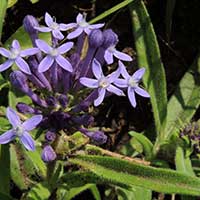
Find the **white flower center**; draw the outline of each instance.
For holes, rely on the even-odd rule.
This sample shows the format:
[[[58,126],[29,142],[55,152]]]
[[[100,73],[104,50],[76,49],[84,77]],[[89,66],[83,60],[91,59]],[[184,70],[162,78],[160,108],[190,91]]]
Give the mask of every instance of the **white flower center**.
[[[23,127],[19,125],[14,129],[15,134],[19,137],[23,135],[24,131]]]
[[[110,46],[108,49],[109,52],[114,53],[116,50],[115,46]]]
[[[128,81],[129,86],[134,87],[135,87],[139,84],[138,83],[134,78],[130,77]]]
[[[59,54],[58,50],[55,48],[50,51],[50,55],[54,57],[58,56]]]
[[[55,30],[59,29],[59,24],[58,24],[55,22],[53,22],[50,27],[51,29]]]
[[[9,58],[12,59],[16,59],[20,54],[20,50],[16,49],[11,49],[11,54]]]
[[[102,77],[99,81],[99,86],[103,88],[107,88],[110,84],[108,80],[106,79],[108,78]]]
[[[85,21],[87,20],[83,19],[82,21],[78,23],[79,26],[83,28],[85,28],[90,25]]]

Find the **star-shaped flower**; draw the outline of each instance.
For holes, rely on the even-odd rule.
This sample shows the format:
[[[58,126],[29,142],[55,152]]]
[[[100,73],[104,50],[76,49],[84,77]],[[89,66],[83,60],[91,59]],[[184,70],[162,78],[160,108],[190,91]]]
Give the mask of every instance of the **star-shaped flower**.
[[[35,150],[35,146],[34,141],[31,136],[30,137],[29,131],[33,130],[41,121],[42,119],[42,115],[36,115],[34,116],[22,123],[19,117],[15,111],[12,108],[8,107],[7,110],[7,114],[6,112],[7,117],[13,128],[4,133],[5,134],[0,135],[0,144],[4,144],[8,143],[18,137],[21,142],[25,147],[28,150],[33,151]]]
[[[136,104],[135,91],[138,95],[148,98],[150,97],[149,93],[145,91],[145,90],[140,87],[139,88],[139,83],[141,80],[145,72],[145,68],[138,69],[131,77],[128,73],[124,65],[120,60],[119,62],[119,66],[121,70],[121,73],[124,79],[119,78],[115,80],[114,84],[118,86],[119,87],[124,88],[128,88],[128,97],[132,106],[135,107],[136,107]]]
[[[83,32],[84,32],[88,35],[90,34],[91,30],[100,28],[104,26],[104,23],[91,25],[87,22],[86,21],[86,14],[81,14],[79,13],[76,18],[76,23],[73,23],[67,24],[67,30],[74,28],[75,28],[75,30],[68,34],[67,39],[72,39],[78,37]]]
[[[22,58],[28,56],[33,55],[39,52],[39,49],[37,48],[30,48],[25,50],[21,50],[21,48],[19,43],[17,40],[13,40],[12,44],[11,45],[10,51],[4,48],[0,47],[0,54],[7,58],[9,58],[4,63],[0,65],[0,72],[4,71],[9,68],[9,67],[15,63],[20,69],[22,71],[27,74],[31,74],[31,72],[28,63]]]
[[[132,58],[128,55],[124,53],[117,50],[115,46],[116,45],[113,45],[109,47],[105,50],[104,57],[104,58],[107,63],[108,64],[112,64],[114,61],[113,57],[115,57],[119,59],[119,60],[128,61],[132,61]]]
[[[45,42],[43,40],[37,39],[36,42],[36,44],[40,50],[47,54],[47,55],[40,63],[38,69],[39,72],[44,72],[46,71],[53,65],[54,61],[65,70],[72,72],[73,71],[72,66],[69,61],[61,55],[69,51],[73,46],[73,42],[69,42],[65,43],[59,47],[58,48],[54,48],[50,46]]]
[[[46,12],[45,15],[45,22],[47,26],[48,27],[39,27],[35,26],[34,28],[39,31],[42,32],[52,32],[52,35],[56,38],[60,40],[61,40],[65,37],[64,36],[61,32],[62,31],[66,31],[67,29],[67,25],[63,23],[58,24],[55,20],[55,19],[52,18],[49,13]]]
[[[98,98],[94,101],[94,105],[97,106],[101,104],[102,103],[106,93],[106,91],[113,93],[119,96],[124,96],[124,95],[123,91],[111,84],[118,78],[120,74],[120,70],[119,68],[114,72],[108,75],[109,76],[104,76],[100,63],[95,59],[94,58],[92,65],[92,69],[93,73],[96,78],[97,79],[93,79],[85,77],[80,78],[80,83],[85,86],[91,88],[98,88]]]

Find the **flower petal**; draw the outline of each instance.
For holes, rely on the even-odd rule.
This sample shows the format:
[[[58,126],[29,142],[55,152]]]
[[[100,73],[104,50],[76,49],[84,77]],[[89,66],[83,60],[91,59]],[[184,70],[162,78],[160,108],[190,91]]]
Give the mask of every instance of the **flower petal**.
[[[129,79],[130,77],[130,76],[127,71],[126,68],[123,63],[122,63],[119,59],[118,64],[121,69],[121,73],[122,75],[125,79]]]
[[[67,39],[72,39],[78,37],[83,31],[83,29],[82,28],[78,28],[76,29],[70,33],[68,34]]]
[[[14,62],[13,60],[7,60],[7,61],[0,65],[0,72],[4,71],[10,67]]]
[[[130,87],[128,87],[128,97],[130,102],[133,107],[136,107],[136,102],[134,89]]]
[[[76,18],[76,22],[79,23],[83,20],[83,15],[80,13],[79,13]]]
[[[17,50],[20,50],[21,48],[19,42],[17,40],[13,40],[13,43],[12,41],[11,47]]]
[[[106,24],[104,23],[98,23],[100,24],[89,25],[89,28],[92,29],[97,29],[101,28]]]
[[[28,48],[30,49],[23,50],[21,51],[20,56],[23,57],[37,54],[40,50],[37,48]]]
[[[125,79],[121,79],[119,78],[115,80],[114,83],[116,86],[123,88],[127,88],[128,86],[127,81]]]
[[[38,39],[35,41],[38,48],[42,51],[47,54],[52,50],[52,46],[51,48],[45,41]]]
[[[23,58],[19,57],[15,59],[15,60],[16,65],[20,68],[20,70],[27,74],[31,75],[31,72],[29,66],[25,60]]]
[[[88,27],[90,26],[84,28],[84,32],[88,35],[91,33],[91,29]]]
[[[58,48],[59,53],[62,54],[66,53],[67,52],[73,47],[74,43],[72,42],[68,42],[66,43],[65,43],[59,47]]]
[[[128,55],[124,53],[117,50],[114,51],[114,56],[119,59],[125,61],[132,61],[132,58]]]
[[[14,128],[21,124],[21,122],[19,117],[16,112],[16,111],[9,107],[8,107],[6,111],[6,115],[10,123]]]
[[[135,87],[134,89],[137,94],[144,97],[149,98],[150,96],[148,92],[147,92],[143,89],[139,87]]]
[[[43,72],[47,71],[52,65],[54,61],[54,58],[48,55],[40,62],[40,63],[38,67],[38,72],[42,73]]]
[[[39,27],[35,26],[34,28],[39,31],[42,32],[51,32],[52,30],[50,28],[46,27]]]
[[[72,23],[66,24],[60,23],[59,25],[59,29],[62,31],[66,31],[73,28],[77,27],[77,24],[76,23]]]
[[[43,118],[43,116],[41,115],[36,115],[27,120],[22,124],[23,128],[27,131],[31,131],[32,130],[40,123]]]
[[[104,58],[107,64],[112,64],[113,62],[113,53],[112,53],[108,50],[106,50],[104,56]]]
[[[19,138],[20,140],[27,150],[34,151],[35,149],[35,143],[31,136],[28,132],[25,131],[21,137]]]
[[[96,106],[100,105],[103,101],[105,96],[106,90],[105,88],[100,88],[98,91],[98,98],[94,101],[94,105]]]
[[[54,37],[60,40],[61,40],[65,37],[64,36],[60,31],[61,30],[53,30],[52,33]]]
[[[73,70],[71,63],[66,59],[62,56],[60,55],[59,54],[56,58],[56,62],[64,69],[70,72],[74,71]]]
[[[121,70],[118,66],[118,69],[107,76],[109,82],[111,83],[115,81],[120,75],[121,71]]]
[[[113,93],[119,96],[125,96],[124,92],[118,88],[112,85],[108,85],[110,86],[106,88],[108,92],[109,91],[111,93]]]
[[[8,58],[10,55],[10,51],[7,50],[7,49],[0,47],[0,54],[3,56]]]
[[[51,17],[49,13],[46,12],[45,15],[45,24],[46,22],[47,26],[51,26],[53,22],[53,18]]]
[[[94,59],[92,65],[92,69],[94,76],[98,79],[100,79],[102,77],[103,73],[102,68],[100,64],[97,59]]]
[[[8,143],[13,140],[16,136],[14,132],[12,131],[14,130],[8,130],[8,131],[4,133],[1,135],[0,136],[0,144],[4,144]]]
[[[93,79],[84,77],[83,77],[81,78],[80,79],[80,83],[85,86],[91,88],[98,88],[98,80]]]
[[[145,72],[145,68],[140,68],[142,69],[138,69],[132,76],[134,80],[140,81],[143,76]]]

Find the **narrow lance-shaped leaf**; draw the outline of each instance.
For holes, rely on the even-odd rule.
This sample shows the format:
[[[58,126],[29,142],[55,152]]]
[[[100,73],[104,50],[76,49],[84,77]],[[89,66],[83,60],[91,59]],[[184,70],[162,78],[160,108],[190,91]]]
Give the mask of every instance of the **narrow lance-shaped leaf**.
[[[163,65],[161,59],[159,48],[155,33],[150,18],[143,2],[144,1],[137,1],[139,2],[130,5],[130,9],[132,20],[134,39],[135,37],[135,44],[137,53],[137,57],[138,63],[140,67],[146,67],[146,72],[143,79],[145,86],[151,97],[150,99],[151,101],[157,134],[160,134],[164,129],[167,111],[166,107],[167,107],[166,83],[165,73]]]
[[[7,0],[1,0],[0,5],[0,42],[1,40],[2,32],[4,20],[6,12],[7,6]]]
[[[200,196],[200,181],[198,178],[186,175],[172,170],[155,168],[153,167],[145,166],[133,163],[119,159],[109,157],[95,156],[76,156],[78,157],[69,159],[70,162],[77,164],[87,169],[103,179],[109,183],[116,184],[123,184],[129,186],[133,186],[133,185],[159,192],[173,194],[175,193],[189,195],[193,195]]]

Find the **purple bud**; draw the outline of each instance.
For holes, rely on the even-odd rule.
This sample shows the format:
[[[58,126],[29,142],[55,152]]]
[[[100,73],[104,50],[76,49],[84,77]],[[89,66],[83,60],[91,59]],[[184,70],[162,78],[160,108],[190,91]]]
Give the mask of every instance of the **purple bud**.
[[[21,102],[17,104],[16,107],[19,112],[26,114],[39,114],[43,113],[39,110],[28,105],[24,103]]]
[[[52,107],[56,107],[57,103],[57,99],[55,97],[51,96],[47,98],[46,101],[48,105]]]
[[[89,43],[90,47],[96,48],[100,47],[103,43],[103,34],[101,30],[97,29],[93,30],[92,30],[89,36]]]
[[[16,88],[25,93],[26,93],[30,90],[29,89],[27,82],[27,78],[21,71],[15,70],[17,71],[13,71],[10,75],[10,80],[12,85]]]
[[[57,156],[56,155],[55,151],[53,149],[50,145],[46,145],[43,149],[42,154],[41,156],[43,161],[46,162],[50,162],[55,160]]]
[[[50,130],[48,131],[47,131],[45,135],[45,139],[49,142],[52,142],[56,139],[56,135],[55,131]]]
[[[116,45],[118,42],[118,38],[117,34],[112,31],[112,29],[108,29],[104,31],[103,32],[103,36],[104,40],[103,45],[105,49],[106,49],[111,46]]]
[[[31,36],[32,34],[36,34],[39,32],[33,27],[37,27],[38,26],[39,28],[39,24],[37,20],[34,16],[30,15],[26,15],[23,21],[23,25],[26,32],[28,32]]]
[[[62,94],[58,97],[58,100],[62,107],[65,108],[66,107],[68,103],[68,99],[66,95]]]
[[[81,115],[83,116],[78,116],[72,117],[73,122],[74,122],[79,125],[89,126],[90,124],[94,122],[94,117],[90,115]]]

